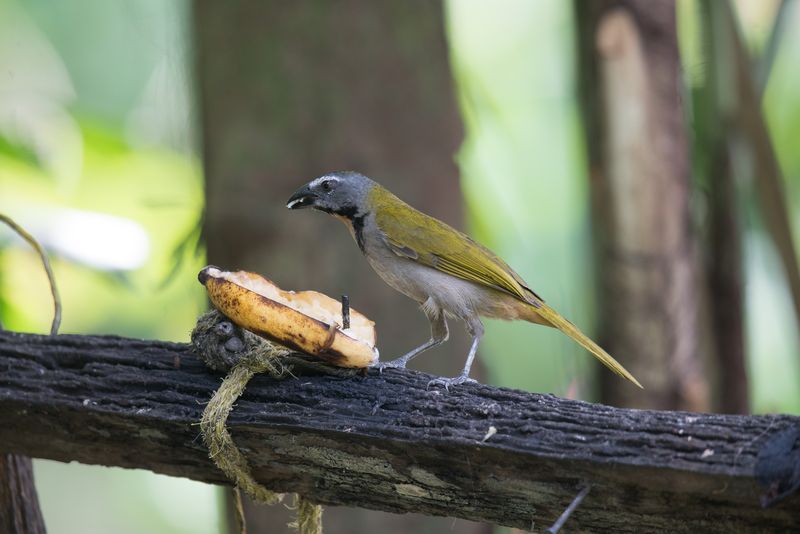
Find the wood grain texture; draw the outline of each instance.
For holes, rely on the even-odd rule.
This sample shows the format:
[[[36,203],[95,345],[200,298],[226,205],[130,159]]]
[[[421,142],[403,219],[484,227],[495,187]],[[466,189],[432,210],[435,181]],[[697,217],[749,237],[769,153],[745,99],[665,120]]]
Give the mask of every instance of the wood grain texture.
[[[277,382],[261,376],[253,380],[229,419],[232,436],[251,462],[255,477],[272,490],[300,493],[320,503],[458,517],[528,529],[546,527],[556,519],[585,483],[593,489],[568,521],[569,530],[631,532],[666,530],[673,532],[785,531],[800,528],[800,501],[796,495],[771,508],[761,509],[758,498],[764,491],[753,478],[758,450],[770,437],[800,424],[800,417],[714,415],[622,409],[483,385],[464,385],[449,393],[425,389],[430,376],[414,372],[392,370],[351,379],[311,376]],[[73,336],[52,337],[1,332],[0,337],[0,440],[2,451],[58,460],[137,468],[214,483],[226,482],[210,461],[198,435],[197,420],[221,377],[208,373],[186,345],[111,337]],[[492,426],[497,432],[484,440]]]

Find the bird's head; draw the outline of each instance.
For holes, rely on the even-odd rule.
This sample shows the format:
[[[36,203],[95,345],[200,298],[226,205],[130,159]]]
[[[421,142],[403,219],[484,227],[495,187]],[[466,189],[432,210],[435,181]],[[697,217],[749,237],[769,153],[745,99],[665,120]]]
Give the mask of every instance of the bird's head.
[[[350,171],[341,171],[327,174],[315,179],[297,190],[287,201],[287,208],[292,209],[313,208],[317,210],[351,219],[369,211],[367,205],[369,192],[376,184],[364,175]]]

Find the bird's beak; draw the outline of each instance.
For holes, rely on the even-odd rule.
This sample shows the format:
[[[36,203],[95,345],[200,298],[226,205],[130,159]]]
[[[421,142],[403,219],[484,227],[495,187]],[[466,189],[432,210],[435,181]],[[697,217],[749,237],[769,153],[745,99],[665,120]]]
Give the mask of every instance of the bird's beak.
[[[313,206],[318,196],[306,185],[297,190],[287,201],[287,208],[292,209],[300,209]]]

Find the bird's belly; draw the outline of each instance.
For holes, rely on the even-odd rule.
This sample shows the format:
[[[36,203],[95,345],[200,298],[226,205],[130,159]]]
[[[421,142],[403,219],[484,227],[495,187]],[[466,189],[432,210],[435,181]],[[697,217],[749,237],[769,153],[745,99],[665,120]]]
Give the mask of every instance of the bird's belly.
[[[382,261],[381,257],[368,257],[369,262],[382,279],[393,288],[427,307],[432,306],[436,309],[445,311],[450,315],[464,319],[479,315],[502,318],[517,318],[516,309],[520,303],[508,295],[494,289],[470,282],[404,258],[395,257]]]
[[[401,258],[391,258],[385,259],[379,256],[372,256],[368,255],[367,258],[370,264],[379,276],[391,287],[416,301],[421,303],[428,299],[429,295],[426,283],[420,279],[419,272],[424,266],[415,265],[411,261]]]

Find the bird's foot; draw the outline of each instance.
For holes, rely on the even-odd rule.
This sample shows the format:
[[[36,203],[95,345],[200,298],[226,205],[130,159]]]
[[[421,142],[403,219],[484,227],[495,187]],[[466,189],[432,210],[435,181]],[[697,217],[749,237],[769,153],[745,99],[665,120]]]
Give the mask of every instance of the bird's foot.
[[[426,388],[430,388],[432,386],[443,386],[445,390],[449,392],[449,387],[454,386],[466,383],[477,383],[477,381],[468,377],[467,375],[461,375],[456,377],[450,378],[439,377],[429,381]]]
[[[397,359],[385,362],[378,362],[370,367],[377,369],[381,374],[384,369],[390,368],[397,369],[403,369],[406,367],[407,361],[402,358],[397,358]]]

